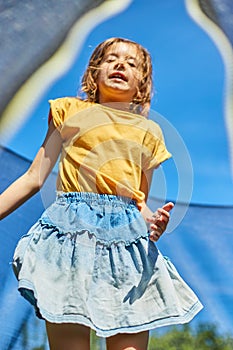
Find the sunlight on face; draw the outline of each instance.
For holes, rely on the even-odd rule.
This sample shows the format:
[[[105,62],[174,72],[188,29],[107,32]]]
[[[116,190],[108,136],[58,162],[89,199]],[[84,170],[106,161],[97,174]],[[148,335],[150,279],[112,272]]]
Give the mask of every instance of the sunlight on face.
[[[130,103],[137,94],[138,90],[139,82],[142,76],[142,73],[140,61],[140,55],[136,46],[132,44],[121,42],[113,44],[108,48],[100,65],[100,70],[97,81],[99,92],[99,99],[100,103],[113,102],[126,102]]]

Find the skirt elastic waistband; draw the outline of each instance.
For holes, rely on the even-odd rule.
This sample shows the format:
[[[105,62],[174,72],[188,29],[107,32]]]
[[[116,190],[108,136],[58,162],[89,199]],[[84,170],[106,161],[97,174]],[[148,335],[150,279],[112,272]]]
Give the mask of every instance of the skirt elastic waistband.
[[[123,196],[119,196],[110,194],[102,194],[90,192],[57,192],[56,200],[60,202],[64,202],[69,203],[81,201],[89,202],[93,202],[93,201],[99,204],[117,203],[120,204],[132,204],[136,206],[137,202],[131,198]]]

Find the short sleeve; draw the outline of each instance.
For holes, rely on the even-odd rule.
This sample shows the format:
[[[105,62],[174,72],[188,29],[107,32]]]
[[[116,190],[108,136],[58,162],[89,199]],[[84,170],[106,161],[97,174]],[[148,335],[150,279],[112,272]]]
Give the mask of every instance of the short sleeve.
[[[93,103],[85,101],[82,100],[76,97],[63,97],[65,98],[60,98],[53,100],[49,100],[50,105],[49,120],[50,123],[52,119],[53,120],[54,126],[60,130],[61,130],[63,124],[68,118],[72,117],[78,113],[76,112],[78,112],[85,109],[90,106],[94,104]]]
[[[151,120],[148,120],[148,128],[144,141],[144,164],[143,166],[144,170],[148,170],[154,168],[158,166],[163,162],[171,157],[171,153],[167,150],[165,143],[163,134],[161,129],[159,125]]]
[[[57,128],[61,128],[61,126],[66,118],[67,112],[66,99],[64,98],[58,98],[60,99],[53,100],[49,100],[50,105],[49,120],[49,124],[53,119],[54,126]]]

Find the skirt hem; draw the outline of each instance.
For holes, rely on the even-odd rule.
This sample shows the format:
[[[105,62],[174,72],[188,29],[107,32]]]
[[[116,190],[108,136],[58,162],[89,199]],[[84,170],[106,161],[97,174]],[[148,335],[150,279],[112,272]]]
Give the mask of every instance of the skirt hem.
[[[97,336],[105,338],[113,336],[117,334],[127,333],[129,334],[138,333],[144,331],[149,331],[160,327],[169,326],[188,323],[203,309],[203,305],[201,303],[198,299],[183,315],[165,317],[160,319],[156,319],[136,325],[120,326],[115,328],[107,329],[103,329],[94,324],[88,317],[80,314],[58,315],[54,315],[40,307],[37,302],[35,290],[29,281],[20,280],[18,289],[23,297],[33,305],[35,309],[37,316],[42,319],[49,322],[59,324],[63,323],[67,323],[80,324],[90,328],[95,331]]]

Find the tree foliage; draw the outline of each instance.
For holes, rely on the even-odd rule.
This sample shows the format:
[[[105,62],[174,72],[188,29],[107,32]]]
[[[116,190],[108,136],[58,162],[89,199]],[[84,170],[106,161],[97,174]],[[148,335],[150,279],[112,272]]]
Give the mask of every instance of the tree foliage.
[[[178,326],[170,328],[170,330],[162,334],[156,334],[156,332],[151,332],[150,336],[150,340],[148,350],[233,350],[233,337],[229,335],[219,333],[216,325],[207,323],[203,324],[199,324],[196,328],[191,327],[190,325]],[[100,338],[96,337],[95,333],[92,330],[91,335],[91,350],[103,350],[106,348]]]
[[[170,330],[162,335],[156,335],[156,333],[151,334],[149,345],[149,350],[210,350],[233,350],[233,338],[229,335],[223,335],[219,334],[216,326],[211,324],[201,324],[195,329],[191,328],[188,324],[181,327],[174,327]]]

